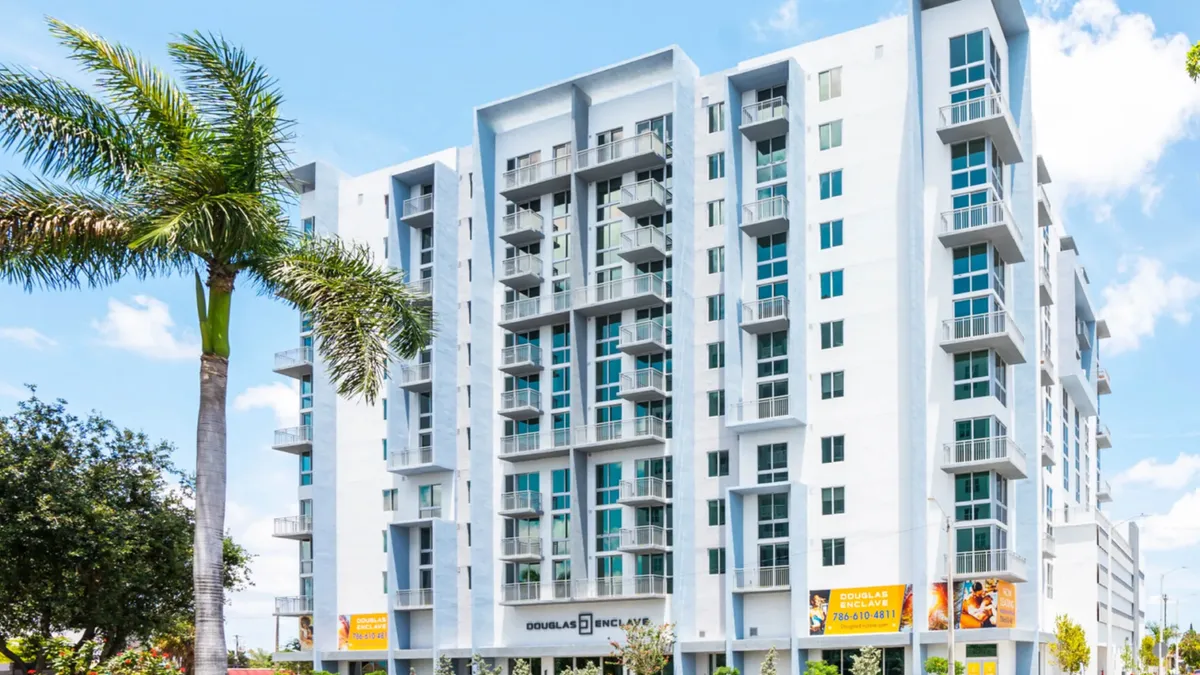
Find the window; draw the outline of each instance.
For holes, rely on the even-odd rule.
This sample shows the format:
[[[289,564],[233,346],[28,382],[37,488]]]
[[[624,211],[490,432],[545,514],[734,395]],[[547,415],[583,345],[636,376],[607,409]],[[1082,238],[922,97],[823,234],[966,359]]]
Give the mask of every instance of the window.
[[[299,460],[300,486],[308,486],[313,484],[312,461],[312,453],[309,451],[301,453]]]
[[[988,33],[982,30],[968,34],[954,37],[949,40],[950,56],[950,84],[952,88],[990,81],[995,91],[1001,91],[1001,58]]]
[[[819,125],[819,146],[821,151],[839,147],[842,145],[842,119]]]
[[[724,225],[724,199],[707,202],[708,226],[712,227],[720,225]]]
[[[723,499],[707,500],[708,510],[708,522],[709,526],[722,526],[726,524],[726,505]]]
[[[760,184],[787,177],[787,155],[786,136],[780,136],[774,138],[756,142],[756,182]]]
[[[313,236],[315,233],[315,218],[310,217],[302,220],[302,230],[304,235],[309,236]]]
[[[564,510],[570,508],[570,468],[552,470],[552,510]]]
[[[788,478],[788,450],[787,443],[760,444],[757,448],[757,483],[762,484],[777,482],[786,482]]]
[[[836,436],[822,437],[821,441],[822,455],[822,463],[825,464],[844,461],[844,436],[840,435]]]
[[[822,387],[821,398],[824,400],[836,398],[840,398],[844,396],[844,371],[835,371],[821,374],[821,383]]]
[[[709,322],[723,320],[725,316],[724,295],[716,295],[707,297],[708,317]]]
[[[723,342],[710,343],[707,345],[708,349],[708,368],[713,369],[725,367],[725,343]]]
[[[708,465],[708,477],[720,477],[729,475],[729,455],[728,450],[719,450],[717,451],[711,451],[707,453]]]
[[[788,515],[788,493],[769,493],[758,496],[758,539],[770,539],[787,537],[789,532]]]
[[[839,219],[833,221],[825,222],[820,224],[820,248],[824,250],[835,247],[839,247],[843,245],[843,221]]]
[[[841,71],[841,67],[837,67],[826,71],[820,72],[818,76],[819,84],[819,100],[824,101],[840,97],[842,93]]]
[[[827,567],[832,566],[839,566],[845,564],[845,538],[822,539],[822,565]]]
[[[602,464],[596,466],[596,506],[616,504],[619,497],[619,485],[621,478],[621,462]]]
[[[820,273],[821,299],[827,299],[835,297],[839,297],[843,295],[843,270],[835,270],[827,272]]]
[[[834,321],[820,323],[821,341],[821,349],[829,349],[843,346],[844,336],[844,324],[843,320],[838,320]]]
[[[422,518],[437,518],[441,517],[441,484],[433,484],[420,486],[419,491],[419,516]]]
[[[756,238],[756,277],[758,281],[762,281],[787,276],[787,232],[783,232],[775,234]],[[786,285],[777,294],[773,288],[770,293],[760,292],[763,286],[759,285],[759,299],[781,295],[786,297]]]
[[[724,548],[708,549],[709,573],[711,575],[725,574],[726,568],[726,553]]]
[[[842,195],[842,169],[819,174],[820,188],[820,199],[825,200]]]
[[[986,350],[954,355],[954,400],[963,400],[994,395],[1006,406],[1006,365],[999,355]]]
[[[714,417],[723,416],[725,412],[725,390],[716,390],[707,392],[708,406],[708,417]]]
[[[715,133],[725,130],[724,111],[724,102],[718,102],[708,106],[707,110],[708,114],[708,129],[709,133]]]
[[[398,489],[392,489],[384,489],[382,492],[382,502],[384,511],[393,511],[397,510]]]
[[[715,274],[723,272],[725,268],[725,248],[721,246],[719,247],[711,248],[707,250],[708,260],[708,274]]]
[[[725,174],[725,155],[722,151],[708,156],[708,176],[709,180],[724,178]]]
[[[788,334],[786,330],[757,336],[757,378],[767,378],[786,375],[788,371],[787,344]]]
[[[822,515],[833,515],[844,514],[845,508],[844,487],[840,486],[836,487],[822,488]]]

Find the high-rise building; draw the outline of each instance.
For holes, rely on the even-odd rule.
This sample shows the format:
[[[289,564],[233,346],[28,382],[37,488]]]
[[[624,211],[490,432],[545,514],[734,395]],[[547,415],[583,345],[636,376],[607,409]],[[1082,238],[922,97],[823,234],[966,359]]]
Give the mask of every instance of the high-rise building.
[[[318,163],[295,170],[303,229],[319,236],[328,231],[364,244],[429,294],[438,330],[427,351],[392,368],[385,398],[372,405],[337,398],[303,316],[298,348],[278,355],[276,371],[301,380],[302,427],[277,432],[275,448],[300,456],[299,516],[279,520],[275,534],[301,540],[297,596],[277,599],[276,614],[302,623],[302,651],[279,655],[343,674],[430,672],[443,656],[462,674],[475,653],[510,668],[523,657],[542,675],[605,658],[624,621],[673,622],[675,672],[707,674],[724,664],[755,674],[772,648],[780,672],[796,674],[817,659],[846,670],[861,646],[881,647],[884,675],[918,675],[926,658],[944,654],[951,619],[957,657],[972,675],[1022,675],[1053,671],[1048,645],[1061,612],[1081,623],[1096,651],[1087,673],[1118,673],[1120,648],[1137,644],[1142,580],[1135,524],[1111,522],[1099,509],[1111,499],[1099,459],[1112,440],[1099,418],[1098,396],[1111,390],[1097,357],[1108,327],[1098,315],[1077,245],[1053,216],[1031,111],[1029,31],[1018,0],[915,0],[912,13],[703,74],[674,46],[475,109],[474,143],[353,178]]]

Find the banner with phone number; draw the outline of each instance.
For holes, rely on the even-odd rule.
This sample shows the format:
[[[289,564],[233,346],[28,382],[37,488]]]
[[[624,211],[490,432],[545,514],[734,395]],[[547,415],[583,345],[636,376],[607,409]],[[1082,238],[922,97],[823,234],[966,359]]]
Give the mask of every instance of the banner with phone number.
[[[811,591],[809,615],[810,623],[810,635],[840,635],[874,633],[894,633],[911,627],[912,611],[912,585],[883,586]]]

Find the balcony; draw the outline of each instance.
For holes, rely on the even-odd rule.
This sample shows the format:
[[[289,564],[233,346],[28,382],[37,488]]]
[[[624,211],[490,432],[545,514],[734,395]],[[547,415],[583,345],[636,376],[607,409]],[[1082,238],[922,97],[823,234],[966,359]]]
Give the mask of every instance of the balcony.
[[[631,219],[664,212],[671,201],[671,192],[659,181],[652,179],[649,179],[622,186],[620,203],[616,207]]]
[[[543,593],[541,581],[537,581],[503,584],[500,605],[519,605],[560,602],[570,602],[573,598],[573,585],[571,580],[557,580],[552,582],[550,594]]]
[[[666,301],[666,284],[662,276],[655,274],[643,274],[628,278],[623,278],[591,285],[576,290],[580,312],[590,316],[609,314],[629,309],[639,309],[664,305]]]
[[[403,589],[394,591],[393,596],[393,609],[401,611],[410,610],[419,610],[432,609],[433,605],[433,596],[432,589],[426,588],[422,589]]]
[[[991,139],[1005,165],[1017,164],[1023,161],[1017,128],[1007,105],[1001,94],[993,93],[986,96],[955,103],[941,107],[937,132],[944,144],[952,144],[986,136]]]
[[[285,376],[298,379],[306,375],[312,375],[313,369],[313,349],[309,347],[301,347],[293,349],[277,352],[274,361],[274,372]]]
[[[290,596],[286,597],[275,597],[274,616],[298,616],[312,614],[313,610],[313,598],[310,596]]]
[[[1040,386],[1051,386],[1055,383],[1056,377],[1055,366],[1051,357],[1051,351],[1049,345],[1043,347],[1039,360]]]
[[[275,431],[272,448],[278,450],[298,455],[312,450],[312,428],[310,424],[302,426],[279,429]]]
[[[529,375],[543,370],[540,345],[524,343],[505,347],[501,352],[500,362],[498,366],[501,371],[507,374],[517,376]]]
[[[431,226],[433,222],[433,193],[414,197],[404,201],[402,205],[401,220],[411,226],[419,229]]]
[[[670,339],[670,332],[665,326],[661,319],[647,319],[628,325],[623,325],[620,330],[618,348],[623,353],[633,355],[641,355],[666,352]]]
[[[1091,350],[1092,346],[1092,341],[1091,332],[1086,322],[1076,319],[1076,333],[1077,343],[1080,350]]]
[[[313,530],[312,515],[298,515],[278,518],[274,519],[274,526],[273,537],[296,540],[307,540],[312,538]]]
[[[504,516],[515,518],[533,518],[542,515],[542,504],[541,493],[527,490],[506,492],[500,495],[500,506],[498,514]]]
[[[656,477],[643,477],[630,481],[621,481],[619,485],[619,503],[631,506],[648,506],[665,505],[669,500],[667,484],[664,479]]]
[[[672,247],[672,239],[660,228],[652,226],[644,226],[622,233],[620,249],[617,254],[624,260],[635,263],[644,263],[665,259]]]
[[[499,323],[500,327],[513,332],[520,332],[539,327],[562,323],[569,315],[572,308],[572,292],[564,291],[552,295],[527,298],[502,304]]]
[[[632,553],[647,553],[666,552],[670,550],[668,532],[666,528],[659,526],[640,526],[640,527],[620,529],[619,550]]]
[[[799,426],[803,423],[798,416],[800,411],[789,395],[763,399],[738,402],[731,412],[732,419],[726,423],[739,433],[788,427]]]
[[[1050,273],[1047,267],[1044,264],[1039,266],[1039,307],[1045,307],[1054,304],[1053,286]]]
[[[517,290],[521,290],[540,285],[543,280],[543,262],[539,255],[527,254],[521,254],[511,258],[506,259],[501,262],[499,277],[499,281],[509,287]]]
[[[639,575],[630,578],[620,577],[612,577],[574,580],[573,599],[579,601],[617,600],[631,598],[661,598],[668,595],[669,578],[661,575]]]
[[[1057,464],[1057,456],[1052,437],[1048,433],[1043,433],[1041,439],[1040,445],[1041,465],[1043,468],[1052,467]]]
[[[570,186],[571,168],[571,158],[569,154],[507,171],[502,176],[500,193],[509,201],[516,203],[525,201],[529,198],[566,190]]]
[[[740,128],[745,137],[752,141],[760,141],[787,134],[789,123],[789,109],[786,99],[782,97],[776,97],[764,101],[743,105]]]
[[[1052,559],[1057,557],[1056,552],[1055,540],[1052,533],[1048,532],[1043,534],[1042,539],[1042,553],[1043,557]]]
[[[1108,395],[1112,393],[1110,377],[1108,372],[1106,369],[1097,367],[1097,391],[1098,395]]]
[[[1108,427],[1097,420],[1096,425],[1096,446],[1100,449],[1108,449],[1112,447],[1112,442]]]
[[[759,592],[786,591],[790,590],[790,566],[776,566],[772,567],[748,568],[734,569],[733,592]]]
[[[398,385],[402,388],[411,392],[426,393],[432,390],[432,365],[429,361],[424,363],[406,364],[401,367]]]
[[[994,471],[1009,480],[1027,478],[1027,466],[1025,454],[1014,441],[1006,437],[987,438],[959,441],[945,446],[945,460],[942,467],[946,473],[958,473],[976,471]]]
[[[543,556],[541,539],[537,537],[507,537],[501,539],[500,553],[499,557],[503,560],[517,562],[523,561],[534,562],[541,560]]]
[[[657,133],[649,131],[638,135],[580,151],[576,155],[577,166],[576,175],[590,182],[621,176],[626,173],[663,165],[667,156],[667,146]]]
[[[777,296],[742,303],[742,310],[741,327],[750,334],[770,333],[788,328],[790,322],[789,317],[789,298],[781,296]]]
[[[427,277],[409,282],[409,287],[418,294],[426,297],[421,299],[427,303],[431,301],[432,289],[432,285],[433,281],[432,277]]]
[[[666,443],[666,422],[660,417],[639,417],[629,420],[621,420],[599,423],[577,427],[575,431],[575,449],[594,451],[634,447]]]
[[[638,402],[663,399],[668,396],[667,383],[667,376],[663,371],[652,368],[642,368],[629,373],[622,373],[620,378],[619,391],[619,396],[626,400]]]
[[[1112,497],[1110,484],[1106,481],[1101,480],[1097,482],[1096,494],[1098,503],[1109,503],[1113,501]]]
[[[1023,582],[1027,580],[1026,560],[1011,550],[991,550],[988,551],[960,552],[955,555],[955,565],[954,576],[956,581],[962,581],[993,578],[1013,582]]]
[[[423,520],[438,519],[442,518],[443,511],[441,505],[433,505],[429,506],[418,506],[418,519]]]
[[[741,227],[742,231],[749,236],[754,237],[768,236],[786,231],[789,224],[788,212],[789,203],[786,197],[776,196],[770,198],[753,202],[743,205]]]
[[[499,236],[506,243],[513,246],[524,246],[540,240],[544,237],[544,218],[539,214],[528,209],[517,211],[502,218]]]
[[[942,348],[948,353],[953,354],[982,350],[993,349],[1010,365],[1025,363],[1023,336],[1006,310],[1002,310],[986,314],[961,317],[944,321],[941,343]]]
[[[545,432],[532,432],[505,436],[501,437],[499,459],[511,462],[520,462],[552,457],[567,456],[572,446],[572,434],[570,429],[556,429]]]
[[[522,388],[510,391],[502,392],[500,401],[499,414],[514,420],[521,420],[534,418],[542,415],[541,396],[540,391],[528,388]]]
[[[424,446],[415,448],[389,452],[387,464],[387,471],[401,475],[415,475],[443,469],[433,464],[433,450],[431,446]]]
[[[1052,224],[1053,221],[1052,216],[1051,203],[1046,193],[1043,185],[1039,184],[1037,188],[1038,222],[1040,227],[1046,227]]]
[[[978,243],[991,243],[1008,264],[1024,262],[1024,255],[1022,251],[1023,238],[1006,202],[998,199],[989,191],[991,202],[956,209],[941,213],[941,226],[938,235],[944,246],[951,249]]]

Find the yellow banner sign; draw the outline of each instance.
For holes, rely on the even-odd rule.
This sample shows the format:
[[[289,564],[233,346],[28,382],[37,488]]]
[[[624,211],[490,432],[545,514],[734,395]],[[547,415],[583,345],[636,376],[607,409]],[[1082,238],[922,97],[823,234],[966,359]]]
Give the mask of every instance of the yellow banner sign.
[[[339,650],[357,651],[372,650],[388,650],[388,618],[386,612],[376,614],[340,615],[338,640]]]
[[[911,626],[911,613],[912,609],[911,586],[901,585],[812,591],[810,598],[810,635],[838,635],[876,633],[894,633]]]

